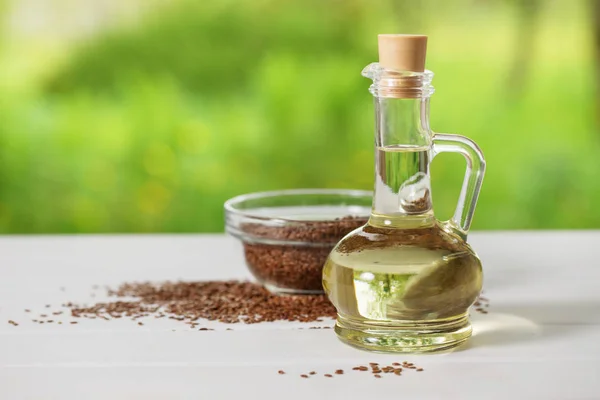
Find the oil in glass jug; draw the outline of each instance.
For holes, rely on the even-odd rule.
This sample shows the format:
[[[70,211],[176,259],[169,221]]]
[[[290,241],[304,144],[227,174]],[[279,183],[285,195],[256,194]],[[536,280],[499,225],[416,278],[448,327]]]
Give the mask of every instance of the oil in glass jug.
[[[475,143],[463,136],[433,133],[429,126],[429,99],[434,90],[431,84],[433,73],[424,69],[427,37],[419,35],[379,35],[379,63],[370,64],[363,71],[363,76],[373,79],[370,91],[374,97],[376,122],[375,135],[375,188],[371,215],[367,224],[351,233],[339,242],[330,254],[323,271],[323,286],[338,313],[335,331],[341,340],[358,348],[387,352],[427,352],[452,348],[467,340],[473,332],[468,317],[468,309],[477,298],[482,286],[482,270],[480,261],[466,240],[485,170],[485,163],[482,153]],[[450,221],[438,221],[433,214],[429,167],[433,157],[442,152],[462,153],[466,160],[466,173],[455,214]]]

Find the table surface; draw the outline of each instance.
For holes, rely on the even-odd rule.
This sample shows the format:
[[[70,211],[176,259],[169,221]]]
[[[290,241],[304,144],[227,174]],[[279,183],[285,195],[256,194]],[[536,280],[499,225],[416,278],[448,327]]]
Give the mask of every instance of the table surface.
[[[408,396],[412,399],[600,399],[600,231],[473,232],[469,240],[483,260],[485,276],[484,292],[490,303],[489,314],[471,313],[475,335],[465,347],[451,353],[431,355],[380,355],[353,349],[339,342],[332,330],[298,329],[302,324],[285,322],[227,326],[214,322],[204,324],[215,331],[198,331],[176,321],[150,318],[142,327],[128,320],[81,320],[77,325],[35,324],[31,319],[65,302],[92,303],[105,293],[93,285],[115,286],[123,282],[138,281],[248,279],[239,243],[223,235],[74,236],[0,237],[0,399],[194,399],[323,399],[327,398],[364,399],[380,395]],[[426,371],[374,379],[370,373],[351,371],[352,367],[370,362],[388,363],[406,360],[422,366]],[[322,375],[341,368],[347,372],[332,379]],[[313,370],[319,373],[307,380],[298,376]],[[8,319],[19,323],[18,327],[7,323]],[[278,375],[280,368],[288,373]]]

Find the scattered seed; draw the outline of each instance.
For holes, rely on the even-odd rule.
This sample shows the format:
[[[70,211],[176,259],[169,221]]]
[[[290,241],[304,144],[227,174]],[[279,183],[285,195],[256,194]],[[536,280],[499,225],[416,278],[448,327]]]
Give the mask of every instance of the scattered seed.
[[[377,374],[375,374],[374,377],[377,378],[381,378],[381,375]]]
[[[76,321],[71,321],[70,324],[78,324],[78,322]]]
[[[308,375],[303,374],[299,376],[303,377],[301,378],[308,378]]]
[[[140,326],[141,326],[145,325],[141,322],[136,323]]]
[[[8,323],[14,326],[18,326],[18,322],[17,324],[16,322],[12,320],[8,320]]]
[[[324,374],[325,377],[332,378],[333,376],[334,375],[328,374]]]
[[[308,374],[313,375],[317,374],[316,373],[315,371],[312,371]]]
[[[231,324],[240,323],[250,324],[282,320],[304,322],[313,322],[326,317],[335,317],[336,311],[325,295],[297,296],[280,296],[272,294],[260,285],[248,282],[230,281],[207,281],[205,282],[166,282],[157,284],[145,283],[125,283],[115,290],[109,290],[108,295],[129,299],[105,303],[98,303],[88,307],[79,306],[72,303],[66,303],[65,306],[71,309],[71,315],[76,318],[87,318],[96,317],[107,319],[106,314],[113,318],[144,316],[166,316],[171,319],[185,323],[203,319]],[[129,300],[133,296],[136,300]]]
[[[418,368],[417,367],[416,371],[420,372],[425,370],[422,368]]]
[[[28,309],[23,310],[28,313],[31,312],[31,311],[32,310]]]
[[[401,364],[397,362],[392,363],[393,366],[400,366]]]
[[[278,374],[282,375],[280,374],[284,374],[286,373],[282,370],[280,370],[279,369]]]
[[[340,375],[344,373],[345,372],[341,369],[339,369],[335,371],[335,375],[336,374]]]

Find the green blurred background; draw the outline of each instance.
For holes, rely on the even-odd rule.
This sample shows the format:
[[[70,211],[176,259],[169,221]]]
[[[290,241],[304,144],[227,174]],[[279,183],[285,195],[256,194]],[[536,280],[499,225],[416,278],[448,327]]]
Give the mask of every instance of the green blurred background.
[[[284,188],[315,187],[372,189],[373,174],[373,112],[368,80],[359,76],[362,68],[376,59],[376,33],[423,33],[430,34],[427,67],[435,72],[431,117],[434,131],[465,134],[480,144],[489,164],[473,226],[478,229],[600,228],[600,133],[598,127],[598,46],[593,32],[600,33],[596,1],[488,0],[425,1],[355,0],[210,0],[196,1],[124,0],[0,0],[0,233],[205,232],[223,231],[222,202],[239,193]],[[443,155],[433,162],[434,201],[438,218],[449,218],[455,205],[465,167],[461,156]]]

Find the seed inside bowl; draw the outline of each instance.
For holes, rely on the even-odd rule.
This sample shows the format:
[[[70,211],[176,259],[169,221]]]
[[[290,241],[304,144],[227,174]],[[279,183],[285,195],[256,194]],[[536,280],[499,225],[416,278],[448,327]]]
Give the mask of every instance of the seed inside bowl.
[[[368,218],[364,217],[346,216],[335,220],[319,221],[300,221],[281,226],[269,226],[258,224],[244,224],[242,228],[243,232],[252,237],[253,241],[244,242],[244,250],[246,261],[252,273],[263,283],[276,288],[291,291],[304,291],[317,292],[322,290],[322,269],[327,257],[337,242],[350,232],[366,223]],[[278,244],[261,243],[261,238],[278,241]],[[307,245],[295,244],[285,245],[284,241],[297,242],[305,242]]]

